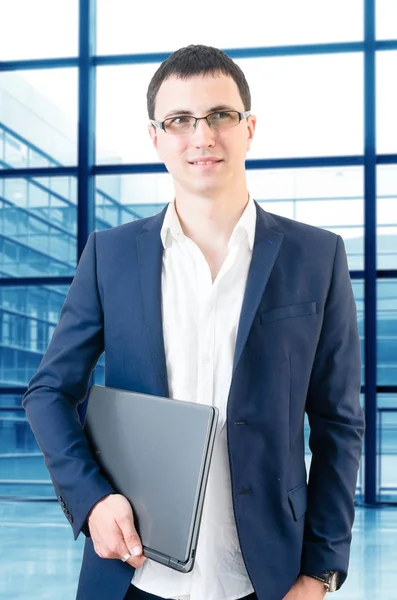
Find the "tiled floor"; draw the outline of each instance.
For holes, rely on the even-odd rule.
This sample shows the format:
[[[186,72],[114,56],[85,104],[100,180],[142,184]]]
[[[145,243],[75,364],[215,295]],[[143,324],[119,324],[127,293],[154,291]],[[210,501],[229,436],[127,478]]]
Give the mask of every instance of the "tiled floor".
[[[64,517],[57,503],[41,502],[22,503],[0,502],[0,600],[74,600],[82,551],[83,537],[74,543],[71,529]],[[365,509],[357,509],[352,548],[350,573],[347,581],[340,592],[335,596],[335,600],[397,600],[397,508]]]

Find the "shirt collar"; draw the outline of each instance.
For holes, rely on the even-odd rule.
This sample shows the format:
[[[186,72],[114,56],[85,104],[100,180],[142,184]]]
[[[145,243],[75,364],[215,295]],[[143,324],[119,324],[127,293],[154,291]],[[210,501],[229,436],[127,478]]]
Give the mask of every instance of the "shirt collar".
[[[169,248],[172,243],[172,238],[179,242],[185,239],[185,235],[183,232],[175,207],[174,201],[171,201],[168,206],[163,222],[160,234],[164,249]]]
[[[228,244],[229,249],[246,236],[250,250],[253,251],[256,225],[256,210],[254,202],[250,194],[249,197],[248,202],[243,212],[233,231]]]
[[[241,240],[245,235],[250,249],[252,251],[254,243],[256,223],[256,211],[254,201],[249,194],[249,199],[244,211],[236,225],[229,240],[229,249]],[[170,201],[163,222],[160,234],[164,249],[169,248],[173,239],[179,242],[184,241],[186,236],[183,232],[175,207],[174,201]]]

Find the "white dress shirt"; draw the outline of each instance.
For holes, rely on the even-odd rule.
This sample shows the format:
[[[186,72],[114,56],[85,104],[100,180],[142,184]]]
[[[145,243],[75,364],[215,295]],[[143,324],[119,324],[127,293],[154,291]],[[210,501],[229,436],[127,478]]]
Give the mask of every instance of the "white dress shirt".
[[[235,600],[254,592],[243,561],[234,518],[227,444],[226,409],[231,381],[237,331],[254,241],[257,211],[251,197],[240,219],[233,231],[228,244],[228,255],[213,283],[207,260],[196,244],[184,235],[173,202],[169,204],[160,234],[164,247],[162,273],[162,318],[168,380],[170,397],[217,406],[219,410],[219,419],[206,493],[194,567],[188,575],[181,573],[148,559],[141,568],[136,570],[132,582],[138,588],[161,597],[196,600]]]

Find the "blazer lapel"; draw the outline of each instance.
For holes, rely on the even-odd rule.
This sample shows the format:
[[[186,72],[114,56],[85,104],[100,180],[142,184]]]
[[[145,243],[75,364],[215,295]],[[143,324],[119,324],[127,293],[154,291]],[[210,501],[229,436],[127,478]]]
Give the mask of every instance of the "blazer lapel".
[[[162,225],[167,207],[162,212],[147,221],[143,227],[142,232],[137,238],[138,264],[143,300],[145,322],[154,365],[164,396],[169,395],[162,322],[161,281],[163,248],[160,235]],[[256,313],[281,245],[283,234],[271,229],[270,217],[257,205],[257,216],[254,246],[240,318],[237,336],[233,370],[235,371],[240,358]]]
[[[167,206],[162,212],[147,221],[142,229],[142,233],[137,237],[138,265],[143,299],[144,317],[153,361],[161,386],[163,395],[168,397],[169,393],[163,333],[162,320],[161,283],[163,247],[160,235],[162,225],[167,208]]]
[[[255,316],[280,248],[284,235],[270,228],[270,216],[265,212],[256,204],[257,212],[257,216],[255,238],[252,256],[241,313],[237,335],[233,369],[234,372],[239,361]]]

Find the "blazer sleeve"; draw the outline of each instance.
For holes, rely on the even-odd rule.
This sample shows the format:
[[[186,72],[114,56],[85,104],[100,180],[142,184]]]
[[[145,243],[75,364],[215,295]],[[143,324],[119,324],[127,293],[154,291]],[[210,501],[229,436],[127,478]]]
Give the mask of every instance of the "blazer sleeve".
[[[311,376],[306,406],[310,427],[309,443],[312,455],[308,486],[308,507],[306,515],[301,574],[318,575],[325,571],[339,571],[341,585],[347,576],[354,511],[354,500],[364,429],[364,418],[360,403],[361,371],[360,348],[355,300],[353,294],[343,240],[338,235],[335,254],[332,277],[324,309],[324,318]]]
[[[77,406],[86,396],[91,373],[104,349],[103,314],[97,285],[96,266],[96,234],[92,232],[81,257],[50,343],[36,373],[31,380],[22,402],[35,437],[44,455],[45,462],[50,474],[58,500],[73,529],[75,540],[81,531],[89,535],[86,519],[91,508],[103,497],[116,491],[100,473],[99,468],[92,456],[78,416]]]

